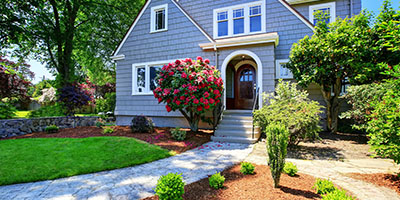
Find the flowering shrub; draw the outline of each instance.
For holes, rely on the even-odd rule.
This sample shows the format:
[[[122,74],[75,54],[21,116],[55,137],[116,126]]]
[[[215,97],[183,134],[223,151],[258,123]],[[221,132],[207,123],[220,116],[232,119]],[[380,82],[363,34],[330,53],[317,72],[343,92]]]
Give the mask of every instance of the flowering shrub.
[[[90,91],[83,88],[78,84],[71,84],[73,85],[63,87],[63,88],[58,89],[58,100],[65,109],[66,111],[65,115],[70,116],[74,116],[76,110],[83,107],[84,106],[88,105],[92,100],[93,102],[93,97]]]
[[[166,109],[168,112],[175,111],[180,111],[184,117],[188,120],[192,131],[198,131],[198,124],[200,120],[205,120],[205,112],[214,109],[221,100],[221,95],[223,88],[223,83],[218,70],[213,66],[209,66],[209,59],[203,60],[200,56],[195,60],[189,59],[181,60],[176,60],[175,63],[170,63],[162,68],[156,78],[158,86],[153,92],[159,103],[166,103]]]

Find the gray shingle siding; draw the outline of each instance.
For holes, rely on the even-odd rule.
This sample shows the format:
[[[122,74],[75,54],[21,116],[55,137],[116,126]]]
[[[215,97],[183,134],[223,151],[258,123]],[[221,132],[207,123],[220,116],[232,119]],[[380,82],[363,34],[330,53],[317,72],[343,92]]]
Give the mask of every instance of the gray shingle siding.
[[[334,1],[330,0],[324,0],[320,1],[312,2],[308,3],[300,4],[293,5],[293,7],[309,20],[309,6],[318,4],[332,2],[336,2],[336,17],[346,18],[346,17],[350,16],[350,0],[338,0]],[[352,0],[353,4],[353,15],[356,15],[360,13],[361,9],[361,0]]]

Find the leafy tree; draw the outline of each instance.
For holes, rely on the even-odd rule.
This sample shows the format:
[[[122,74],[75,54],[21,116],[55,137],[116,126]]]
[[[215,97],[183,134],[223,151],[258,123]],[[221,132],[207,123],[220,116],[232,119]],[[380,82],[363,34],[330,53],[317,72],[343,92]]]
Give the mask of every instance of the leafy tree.
[[[327,24],[321,19],[316,25],[313,37],[307,36],[296,43],[292,47],[290,55],[290,62],[285,66],[291,70],[296,80],[303,86],[307,86],[311,83],[317,83],[321,88],[323,97],[326,103],[327,121],[328,130],[337,133],[338,115],[341,102],[339,98],[344,80],[348,80],[350,84],[356,84],[372,82],[383,77],[380,73],[383,69],[377,65],[377,51],[372,47],[375,47],[374,34],[370,24],[370,15],[364,12],[351,18],[342,19],[338,18],[334,23]],[[316,17],[324,18],[320,15]]]
[[[22,57],[31,54],[35,58],[47,64],[47,67],[57,74],[57,79],[60,86],[67,86],[78,79],[82,74],[84,68],[95,70],[96,69],[113,68],[109,58],[112,52],[126,32],[133,19],[143,4],[145,0],[110,0],[106,1],[100,0],[69,0],[61,1],[51,0],[47,1],[43,0],[6,0],[0,4],[0,10],[4,11],[0,20],[0,46],[7,48],[12,48],[16,54]]]
[[[86,89],[79,84],[75,83],[75,84],[58,89],[57,93],[58,97],[58,100],[60,103],[65,109],[65,115],[70,116],[74,116],[76,110],[81,108],[84,106],[89,105],[89,103],[93,101],[93,96],[91,96],[91,91],[87,89]]]
[[[7,98],[11,98],[26,99],[28,98],[27,93],[29,86],[30,88],[31,82],[28,80],[34,77],[34,75],[29,69],[30,66],[28,64],[19,62],[14,62],[0,56],[0,100]]]
[[[181,60],[177,60],[173,63],[164,66],[159,72],[156,78],[156,82],[160,83],[154,91],[155,98],[158,98],[159,103],[166,103],[167,112],[179,110],[189,123],[192,131],[198,131],[198,124],[200,120],[206,121],[205,113],[214,109],[218,105],[221,100],[221,93],[223,89],[223,83],[218,70],[213,66],[209,66],[209,59],[203,60],[200,56],[195,60],[189,59]]]

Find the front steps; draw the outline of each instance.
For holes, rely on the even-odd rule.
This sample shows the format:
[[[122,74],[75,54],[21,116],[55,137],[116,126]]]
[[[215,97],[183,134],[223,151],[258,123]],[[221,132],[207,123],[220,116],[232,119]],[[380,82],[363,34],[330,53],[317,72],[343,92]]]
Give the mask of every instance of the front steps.
[[[221,142],[245,143],[253,144],[253,143],[257,142],[260,135],[260,131],[258,127],[254,127],[254,138],[253,135],[253,119],[251,110],[225,110],[223,116],[223,118],[215,131],[214,136],[211,137],[212,141]]]

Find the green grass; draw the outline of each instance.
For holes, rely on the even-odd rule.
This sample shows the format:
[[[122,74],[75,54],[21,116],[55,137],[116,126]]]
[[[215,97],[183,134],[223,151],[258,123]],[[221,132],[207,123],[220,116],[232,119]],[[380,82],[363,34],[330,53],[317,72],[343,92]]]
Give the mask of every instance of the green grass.
[[[0,140],[0,185],[3,185],[53,179],[101,171],[114,169],[137,165],[168,157],[172,154],[166,150],[154,145],[149,144],[132,138],[120,137],[92,137],[90,138],[36,138],[8,140]]]
[[[13,117],[15,118],[27,118],[28,114],[32,111],[17,111],[16,114],[17,115]]]

